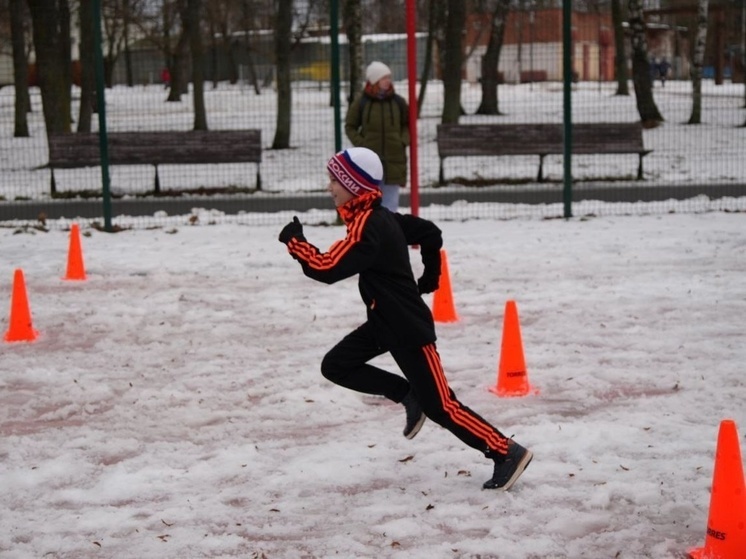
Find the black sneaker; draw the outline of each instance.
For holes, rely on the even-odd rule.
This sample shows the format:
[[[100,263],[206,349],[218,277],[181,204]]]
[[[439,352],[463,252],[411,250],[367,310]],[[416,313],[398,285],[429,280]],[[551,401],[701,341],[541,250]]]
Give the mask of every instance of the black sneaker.
[[[495,460],[494,470],[492,478],[483,484],[483,489],[501,489],[505,491],[509,490],[527,467],[533,458],[533,453],[510,439],[507,454],[493,459]]]
[[[413,391],[411,389],[401,402],[404,406],[406,411],[406,425],[403,431],[404,438],[413,439],[421,429],[426,419],[426,417]]]

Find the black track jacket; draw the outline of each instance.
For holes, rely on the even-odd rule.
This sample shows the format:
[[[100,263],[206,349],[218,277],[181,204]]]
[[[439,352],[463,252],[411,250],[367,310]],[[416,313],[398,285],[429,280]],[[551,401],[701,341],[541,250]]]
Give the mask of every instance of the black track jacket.
[[[328,284],[359,274],[359,291],[367,309],[368,320],[373,324],[380,347],[386,350],[405,347],[420,347],[436,341],[436,335],[431,311],[420,296],[409,259],[409,245],[419,245],[424,267],[424,275],[440,273],[440,249],[442,245],[441,230],[431,222],[414,216],[394,213],[381,206],[381,192],[375,191],[350,200],[338,210],[348,229],[345,239],[335,242],[325,254],[303,239],[293,238],[288,244],[289,253],[301,263],[304,274],[310,278]]]

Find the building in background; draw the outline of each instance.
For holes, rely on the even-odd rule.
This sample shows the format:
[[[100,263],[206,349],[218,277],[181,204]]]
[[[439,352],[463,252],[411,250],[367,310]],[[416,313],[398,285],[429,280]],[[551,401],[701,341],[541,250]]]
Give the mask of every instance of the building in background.
[[[562,9],[529,9],[509,11],[498,70],[503,82],[520,83],[540,81],[561,81],[563,44],[562,31]],[[613,65],[615,53],[611,17],[609,13],[596,13],[574,12],[572,23],[573,55],[573,70],[576,78],[584,81],[613,79],[614,73]],[[465,79],[471,82],[478,82],[481,76],[481,60],[486,50],[489,37],[489,16],[483,17],[476,15],[469,18],[465,40],[465,50],[472,51],[465,64]]]
[[[563,44],[562,29],[562,9],[530,9],[509,11],[498,70],[502,81],[509,83],[523,83],[541,81],[561,81]],[[614,44],[613,26],[610,12],[596,13],[575,11],[572,16],[572,65],[575,78],[582,81],[610,81],[615,79],[614,60],[616,52]],[[648,46],[652,58],[676,61],[674,67],[675,77],[688,77],[689,61],[689,44],[686,27],[659,22],[652,22],[647,25]],[[486,50],[489,37],[489,16],[472,15],[468,20],[464,49],[470,54],[466,62],[464,79],[477,83],[481,77],[481,60]]]

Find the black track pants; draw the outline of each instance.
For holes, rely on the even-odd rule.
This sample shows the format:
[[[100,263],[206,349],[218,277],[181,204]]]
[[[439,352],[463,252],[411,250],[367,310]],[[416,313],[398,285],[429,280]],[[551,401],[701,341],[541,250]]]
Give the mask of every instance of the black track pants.
[[[400,403],[411,387],[427,417],[448,430],[466,444],[488,455],[506,453],[508,440],[503,434],[472,410],[460,403],[448,385],[435,344],[429,344],[423,347],[394,349],[390,352],[406,379],[369,364],[366,362],[386,352],[378,346],[369,323],[365,323],[344,338],[326,354],[321,365],[322,374],[329,380],[343,387],[363,393],[381,395]]]

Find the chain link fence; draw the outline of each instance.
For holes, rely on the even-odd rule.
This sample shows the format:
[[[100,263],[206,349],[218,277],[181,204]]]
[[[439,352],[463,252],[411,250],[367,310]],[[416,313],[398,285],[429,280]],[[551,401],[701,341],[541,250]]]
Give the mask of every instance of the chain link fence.
[[[307,38],[294,45],[292,55],[290,119],[290,148],[272,149],[278,124],[278,99],[272,33],[239,33],[229,41],[206,41],[204,56],[204,106],[208,131],[260,130],[261,161],[206,163],[196,156],[194,162],[164,163],[146,161],[109,165],[113,222],[143,227],[164,225],[175,216],[199,216],[212,222],[228,219],[267,223],[282,223],[290,212],[307,212],[307,219],[332,222],[336,216],[326,192],[325,162],[335,152],[335,117],[343,118],[350,99],[346,42],[341,35],[341,106],[338,113],[333,106],[330,38]],[[664,121],[641,132],[645,152],[640,179],[637,153],[585,153],[572,156],[573,215],[642,212],[660,213],[675,211],[746,210],[745,105],[743,70],[738,53],[738,18],[714,31],[723,34],[728,59],[705,60],[700,124],[688,124],[693,104],[688,20],[659,17],[648,29],[652,94]],[[500,218],[526,216],[563,217],[563,154],[439,156],[437,130],[442,121],[444,94],[437,49],[433,49],[426,81],[419,79],[416,88],[423,100],[416,125],[418,174],[416,178],[421,214],[445,219],[463,219],[485,215]],[[562,124],[565,117],[561,33],[555,24],[560,10],[510,12],[499,65],[499,114],[477,114],[483,98],[481,64],[486,48],[485,38],[467,38],[460,96],[462,111],[459,124],[523,125],[527,131],[537,124]],[[15,224],[62,217],[88,223],[102,222],[103,171],[99,165],[50,169],[50,149],[39,88],[31,83],[28,137],[13,137],[15,93],[13,86],[0,88],[0,221]],[[194,127],[194,87],[192,83],[177,96],[162,52],[146,41],[135,41],[112,62],[104,100],[107,133],[188,132]],[[631,77],[628,95],[620,95],[614,69],[615,52],[610,37],[611,14],[603,12],[573,23],[572,123],[613,125],[641,121]],[[407,39],[404,34],[363,36],[364,64],[378,59],[391,67],[396,91],[408,99]],[[426,70],[427,35],[417,35],[418,77]],[[72,83],[73,131],[83,96],[80,84]],[[411,211],[411,182],[402,192],[401,211]],[[91,129],[95,133],[99,126],[94,114]],[[536,180],[540,161],[543,181]],[[342,148],[351,146],[342,136]]]

